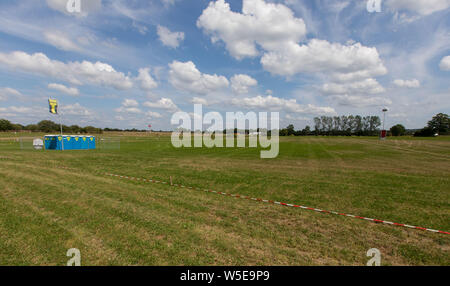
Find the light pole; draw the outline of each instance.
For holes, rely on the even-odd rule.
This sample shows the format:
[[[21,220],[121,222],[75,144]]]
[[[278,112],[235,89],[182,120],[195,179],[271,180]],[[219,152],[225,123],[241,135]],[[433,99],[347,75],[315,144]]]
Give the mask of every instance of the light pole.
[[[385,108],[382,110],[383,114],[383,129],[382,129],[380,138],[381,140],[385,140],[387,135],[387,131],[385,129],[385,123],[386,113],[388,110],[389,109]]]
[[[384,114],[383,119],[383,130],[385,130],[385,121],[386,113],[388,110],[389,109],[385,108],[381,111],[383,111],[383,116]]]

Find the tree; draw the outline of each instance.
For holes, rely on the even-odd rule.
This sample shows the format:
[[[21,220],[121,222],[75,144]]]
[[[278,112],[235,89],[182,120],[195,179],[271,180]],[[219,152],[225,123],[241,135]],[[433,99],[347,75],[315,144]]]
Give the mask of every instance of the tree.
[[[400,124],[398,124],[396,125],[391,127],[390,131],[391,131],[392,136],[403,136],[406,132],[406,130],[404,126]]]
[[[293,125],[291,124],[286,127],[287,133],[287,134],[285,135],[290,136],[295,134],[295,129]]]
[[[428,127],[432,129],[436,133],[442,134],[446,133],[450,131],[450,120],[448,115],[446,114],[440,113],[436,115],[428,122]]]
[[[57,131],[60,129],[59,125],[53,122],[53,121],[48,120],[44,120],[38,123],[38,129],[43,132],[52,132]]]
[[[426,127],[422,129],[418,131],[417,130],[414,134],[414,137],[431,137],[435,135],[435,131],[430,127]]]
[[[5,119],[0,119],[0,131],[6,131],[13,130],[13,126],[10,121],[9,121]]]

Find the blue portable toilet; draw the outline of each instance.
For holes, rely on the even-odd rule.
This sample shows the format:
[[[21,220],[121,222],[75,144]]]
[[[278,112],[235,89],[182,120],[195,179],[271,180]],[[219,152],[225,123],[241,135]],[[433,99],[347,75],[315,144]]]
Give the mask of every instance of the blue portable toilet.
[[[75,149],[73,147],[73,141],[71,140],[71,136],[63,136],[64,150],[71,150]]]
[[[88,141],[86,136],[82,136],[81,139],[81,148],[79,149],[86,150],[88,149]]]
[[[44,138],[45,145],[45,149],[48,150],[62,150],[62,143],[63,137],[60,135],[46,135]]]
[[[86,141],[88,142],[88,149],[96,149],[96,141],[94,136],[87,136],[86,135],[87,139]]]
[[[73,148],[76,150],[80,150],[81,148],[82,140],[80,136],[73,136]]]
[[[46,150],[57,150],[58,146],[57,135],[46,135],[44,138],[44,145]]]
[[[45,150],[81,150],[96,149],[95,138],[94,136],[84,136],[54,135],[45,135],[44,140]]]

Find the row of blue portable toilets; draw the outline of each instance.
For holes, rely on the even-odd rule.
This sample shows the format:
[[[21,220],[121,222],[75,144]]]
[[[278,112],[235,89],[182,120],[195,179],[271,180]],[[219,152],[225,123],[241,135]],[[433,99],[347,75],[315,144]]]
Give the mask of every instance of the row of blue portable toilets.
[[[96,138],[93,136],[87,136],[65,135],[45,135],[44,140],[45,150],[83,150],[96,149]]]

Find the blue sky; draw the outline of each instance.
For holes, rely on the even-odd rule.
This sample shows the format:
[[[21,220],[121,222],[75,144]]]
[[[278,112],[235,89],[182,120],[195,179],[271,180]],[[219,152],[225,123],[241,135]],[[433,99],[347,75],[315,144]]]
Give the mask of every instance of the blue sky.
[[[154,129],[172,129],[170,118],[175,111],[193,112],[193,103],[203,103],[205,111],[279,111],[282,126],[292,123],[298,128],[313,124],[313,117],[321,115],[380,115],[383,107],[388,107],[387,126],[400,123],[409,128],[421,128],[437,112],[450,113],[450,0],[379,0],[381,12],[368,12],[366,0],[281,0],[277,1],[261,0],[153,0],[137,1],[81,0],[81,11],[72,13],[67,10],[67,0],[0,1],[0,117],[22,124],[34,123],[44,119],[58,120],[47,111],[47,97],[59,99],[64,124],[143,129],[150,123]]]

